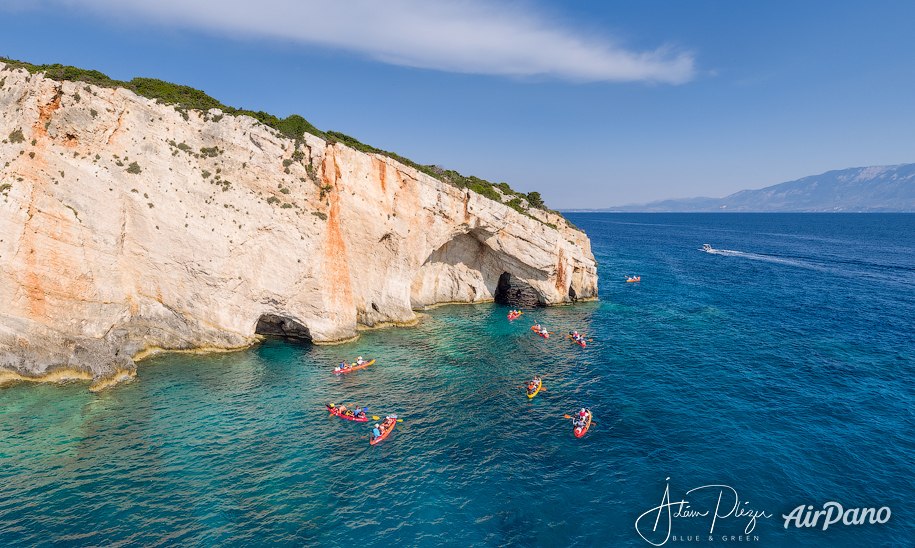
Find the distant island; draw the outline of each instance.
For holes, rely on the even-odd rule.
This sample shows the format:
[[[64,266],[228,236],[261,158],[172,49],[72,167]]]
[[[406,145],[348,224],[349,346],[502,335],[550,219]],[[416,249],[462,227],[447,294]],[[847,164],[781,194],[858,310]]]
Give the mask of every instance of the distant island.
[[[642,212],[915,212],[915,163],[890,166],[858,167],[831,171],[755,190],[745,190],[720,198],[699,197],[695,198],[663,200],[639,205],[630,205],[601,209],[601,211]]]

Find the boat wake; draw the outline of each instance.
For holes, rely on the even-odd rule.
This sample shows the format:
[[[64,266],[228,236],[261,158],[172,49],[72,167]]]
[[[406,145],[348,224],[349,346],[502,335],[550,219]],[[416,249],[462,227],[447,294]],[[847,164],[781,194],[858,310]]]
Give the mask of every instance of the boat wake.
[[[751,260],[761,261],[800,268],[825,272],[834,270],[824,266],[797,259],[733,250],[712,248],[709,244],[705,244],[701,250],[707,253],[717,255],[739,257]]]
[[[733,250],[712,248],[707,244],[700,250],[710,254],[734,257],[803,269],[816,271],[845,278],[852,278],[874,282],[888,282],[896,284],[901,284],[906,287],[915,287],[915,277],[910,268],[891,264],[885,264],[862,261],[838,261],[834,259],[822,262],[800,258],[770,255]]]

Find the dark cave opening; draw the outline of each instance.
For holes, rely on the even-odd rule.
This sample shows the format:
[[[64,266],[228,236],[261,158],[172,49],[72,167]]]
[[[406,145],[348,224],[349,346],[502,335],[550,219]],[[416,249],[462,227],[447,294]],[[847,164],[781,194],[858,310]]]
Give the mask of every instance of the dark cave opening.
[[[289,318],[273,314],[263,314],[258,320],[255,329],[256,334],[272,337],[278,337],[295,340],[311,342],[312,340],[309,329],[302,324]]]
[[[544,305],[540,294],[529,284],[507,272],[504,272],[500,275],[494,297],[496,303],[528,308]]]

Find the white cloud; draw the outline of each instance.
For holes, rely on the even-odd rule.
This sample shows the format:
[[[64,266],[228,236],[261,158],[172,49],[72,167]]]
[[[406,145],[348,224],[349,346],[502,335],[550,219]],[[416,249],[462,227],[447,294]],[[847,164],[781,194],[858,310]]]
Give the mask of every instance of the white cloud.
[[[111,16],[133,16],[170,25],[239,35],[289,40],[359,53],[384,63],[453,72],[530,77],[549,77],[584,82],[607,81],[639,81],[678,84],[691,80],[695,72],[692,54],[661,47],[652,51],[631,51],[617,45],[607,38],[581,36],[574,28],[555,23],[529,3],[489,2],[485,0],[255,0],[38,0],[34,4],[63,4],[80,11],[88,9]]]

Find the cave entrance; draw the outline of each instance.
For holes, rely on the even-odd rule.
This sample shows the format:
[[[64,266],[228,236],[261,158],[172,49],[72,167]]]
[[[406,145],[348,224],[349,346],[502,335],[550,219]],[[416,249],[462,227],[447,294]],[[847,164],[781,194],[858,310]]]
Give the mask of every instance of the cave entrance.
[[[496,303],[512,306],[529,308],[544,305],[540,295],[531,285],[507,272],[503,272],[499,278],[494,296],[494,299]]]
[[[545,304],[544,296],[526,280],[543,281],[546,274],[525,264],[501,248],[497,250],[486,243],[487,233],[481,230],[474,230],[454,236],[430,254],[414,275],[411,285],[411,305],[414,310],[440,303],[469,303],[493,301],[524,307],[531,307]]]
[[[297,321],[289,318],[273,314],[263,314],[258,320],[255,329],[255,334],[271,337],[278,337],[300,341],[304,341],[311,342],[312,340],[309,329],[305,326]]]

